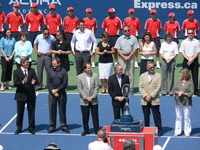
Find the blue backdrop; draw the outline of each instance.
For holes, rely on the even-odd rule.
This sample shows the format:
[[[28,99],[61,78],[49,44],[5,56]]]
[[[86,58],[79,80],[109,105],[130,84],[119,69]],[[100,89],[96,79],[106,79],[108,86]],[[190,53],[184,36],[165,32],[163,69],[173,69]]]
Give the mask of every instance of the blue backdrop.
[[[195,18],[200,22],[200,12],[199,8],[200,2],[199,0],[169,0],[171,1],[165,0],[70,0],[72,1],[66,0],[0,0],[2,6],[2,10],[7,14],[12,11],[12,7],[14,3],[20,3],[21,5],[20,9],[21,13],[25,16],[30,10],[30,4],[33,2],[37,2],[39,11],[45,15],[49,13],[48,8],[48,4],[55,4],[57,8],[56,12],[61,15],[63,19],[67,14],[66,8],[70,6],[74,7],[75,11],[75,15],[79,18],[85,18],[85,9],[89,7],[93,9],[93,16],[98,20],[98,26],[97,37],[99,37],[102,31],[101,26],[104,19],[108,16],[107,10],[112,7],[116,9],[116,15],[123,21],[128,15],[128,8],[134,8],[136,12],[135,11],[135,16],[141,20],[142,25],[142,29],[139,37],[141,37],[144,30],[144,25],[146,20],[150,17],[149,10],[153,9],[157,9],[157,17],[162,21],[162,28],[164,24],[168,19],[168,13],[173,12],[176,14],[176,20],[182,25],[183,20],[187,18],[187,10],[193,9],[195,13]],[[183,34],[182,31],[178,38],[183,38]],[[163,32],[162,30],[160,37],[163,38]],[[23,30],[26,30],[25,26]]]

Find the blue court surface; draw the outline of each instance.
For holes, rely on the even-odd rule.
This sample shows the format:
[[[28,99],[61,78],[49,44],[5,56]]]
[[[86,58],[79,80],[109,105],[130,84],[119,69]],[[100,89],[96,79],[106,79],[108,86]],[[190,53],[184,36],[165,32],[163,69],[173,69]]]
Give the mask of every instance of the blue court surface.
[[[53,142],[57,144],[57,146],[63,150],[86,150],[89,143],[96,140],[96,136],[94,133],[92,122],[90,117],[90,134],[83,137],[79,135],[83,132],[81,114],[79,100],[79,94],[67,94],[68,101],[67,102],[67,122],[71,133],[69,134],[62,132],[59,122],[59,115],[57,118],[57,127],[56,132],[49,134],[47,133],[49,125],[48,106],[48,93],[37,93],[36,110],[36,116],[35,114],[36,122],[35,135],[31,135],[28,131],[27,126],[28,128],[27,110],[25,110],[24,117],[23,131],[20,135],[15,135],[14,133],[16,129],[16,102],[14,99],[14,93],[0,93],[0,145],[3,145],[4,150],[41,150],[47,147],[48,144]],[[167,96],[161,96],[161,104],[160,108],[161,112],[164,135],[158,138],[158,144],[162,146],[164,150],[200,150],[200,98],[195,96],[193,98],[193,104],[191,116],[192,126],[192,133],[189,138],[185,138],[184,134],[178,137],[173,137],[174,132],[175,116],[173,97]],[[99,102],[99,113],[100,127],[109,126],[113,120],[113,113],[111,103],[111,97],[107,94],[98,94]],[[143,115],[140,103],[141,95],[130,95],[130,109],[131,113],[135,119],[143,120]],[[154,126],[153,118],[151,116],[151,126]]]

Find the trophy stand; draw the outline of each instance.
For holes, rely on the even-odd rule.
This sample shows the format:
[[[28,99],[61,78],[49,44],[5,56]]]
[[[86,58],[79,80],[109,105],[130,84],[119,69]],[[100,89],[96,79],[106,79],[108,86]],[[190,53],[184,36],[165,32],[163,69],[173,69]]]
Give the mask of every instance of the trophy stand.
[[[124,84],[126,85],[123,85],[122,89],[122,93],[124,97],[126,102],[124,107],[124,111],[123,114],[120,119],[117,119],[113,121],[110,127],[111,127],[111,132],[140,132],[142,130],[143,126],[143,121],[141,120],[134,119],[130,113],[129,104],[129,99],[130,85],[128,84]]]

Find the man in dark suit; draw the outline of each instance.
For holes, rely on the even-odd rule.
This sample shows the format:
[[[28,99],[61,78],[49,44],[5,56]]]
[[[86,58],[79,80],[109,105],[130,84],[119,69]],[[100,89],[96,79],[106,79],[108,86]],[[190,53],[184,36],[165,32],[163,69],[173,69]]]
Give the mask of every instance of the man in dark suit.
[[[20,61],[21,67],[15,70],[14,73],[14,86],[17,87],[15,97],[14,99],[17,101],[17,119],[16,121],[17,129],[15,133],[16,134],[18,134],[22,132],[23,117],[24,113],[25,104],[27,103],[28,116],[29,124],[29,128],[28,126],[29,131],[31,134],[35,134],[34,127],[35,129],[35,110],[36,96],[34,88],[34,85],[38,82],[34,69],[30,68],[29,67],[29,63],[28,58],[24,57],[22,57]]]
[[[109,77],[108,86],[108,90],[110,95],[112,99],[112,103],[114,115],[114,119],[120,119],[120,108],[123,114],[123,109],[126,102],[124,98],[122,93],[122,89],[121,89],[124,84],[130,84],[129,81],[129,77],[126,75],[121,73],[123,72],[122,67],[122,66],[118,64],[114,66],[114,68],[115,74]]]
[[[89,134],[89,124],[88,126],[90,111],[91,111],[92,118],[94,127],[95,134],[96,132],[96,135],[99,129],[99,125],[98,106],[98,98],[97,98],[99,86],[98,82],[98,78],[96,73],[92,73],[90,63],[85,63],[83,66],[83,68],[84,72],[77,76],[77,87],[80,94],[80,101],[82,116],[83,126],[84,130],[81,136],[86,136],[84,135]]]

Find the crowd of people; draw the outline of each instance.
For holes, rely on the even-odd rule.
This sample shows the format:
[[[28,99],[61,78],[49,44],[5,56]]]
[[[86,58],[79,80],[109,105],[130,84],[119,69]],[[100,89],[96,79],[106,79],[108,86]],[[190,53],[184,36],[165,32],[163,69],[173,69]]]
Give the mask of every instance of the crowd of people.
[[[13,5],[13,11],[6,16],[2,11],[0,17],[2,20],[0,27],[3,27],[4,23],[8,24],[9,28],[1,29],[2,33],[2,37],[0,41],[1,61],[2,70],[0,91],[13,88],[9,84],[12,75],[13,59],[16,62],[17,68],[14,72],[14,86],[17,87],[15,98],[17,102],[17,129],[15,134],[21,133],[22,129],[24,108],[26,103],[28,108],[29,125],[28,129],[31,134],[35,134],[35,90],[41,90],[43,86],[43,72],[44,66],[47,74],[47,86],[49,93],[49,114],[50,125],[48,133],[54,132],[56,128],[56,124],[57,102],[59,107],[60,123],[64,132],[69,133],[66,118],[66,88],[68,84],[68,77],[67,73],[70,71],[69,58],[69,54],[74,55],[77,78],[77,88],[80,94],[80,101],[84,130],[82,136],[89,134],[89,128],[88,124],[90,111],[91,111],[95,133],[98,134],[99,127],[98,106],[98,93],[99,87],[98,78],[101,82],[102,88],[102,93],[109,93],[112,99],[114,119],[119,119],[125,103],[121,88],[125,84],[130,84],[130,94],[134,94],[134,68],[138,66],[138,52],[141,56],[139,90],[142,96],[141,103],[144,116],[144,120],[145,126],[149,126],[149,122],[150,108],[153,113],[155,124],[158,128],[158,135],[163,136],[161,116],[159,109],[160,101],[160,89],[163,96],[168,95],[175,96],[176,123],[174,136],[180,135],[181,131],[181,118],[184,113],[185,125],[184,131],[186,137],[189,137],[191,132],[190,114],[193,94],[199,96],[198,73],[198,57],[200,50],[200,42],[196,39],[199,28],[198,20],[194,19],[194,14],[193,10],[187,10],[188,17],[183,23],[182,28],[185,38],[180,45],[180,52],[183,57],[182,69],[180,73],[181,80],[174,84],[174,72],[176,65],[176,58],[178,54],[178,45],[179,47],[178,35],[180,31],[180,25],[175,19],[175,13],[168,13],[169,19],[165,24],[164,29],[165,33],[164,42],[160,43],[161,22],[156,16],[157,13],[155,9],[150,10],[151,17],[146,21],[145,26],[146,32],[143,34],[141,43],[138,42],[138,34],[140,33],[141,25],[140,20],[134,16],[135,10],[131,8],[128,11],[129,16],[124,21],[122,27],[122,21],[115,14],[115,9],[111,7],[108,11],[109,16],[103,21],[102,26],[104,30],[101,36],[103,40],[98,43],[96,39],[97,23],[96,19],[92,17],[92,9],[87,7],[86,12],[87,17],[79,20],[74,14],[74,7],[67,7],[68,15],[62,23],[60,15],[55,12],[56,8],[52,3],[49,6],[50,13],[45,17],[38,10],[38,6],[35,2],[31,4],[31,12],[27,14],[24,22],[23,15],[19,13],[20,4],[17,3]],[[31,66],[33,47],[37,55],[37,75]],[[99,78],[96,73],[92,73],[92,67],[95,67],[95,54],[99,55],[98,65],[99,69]],[[160,68],[160,55],[161,57],[162,75],[154,71],[154,68]],[[22,30],[24,23],[28,29],[28,33]],[[154,66],[154,55],[156,55],[156,66]],[[112,76],[113,64],[113,60],[115,74]],[[120,29],[124,34],[119,36]],[[56,55],[52,60],[52,54]],[[63,26],[66,30],[61,30]],[[191,70],[192,79],[190,75]]]

